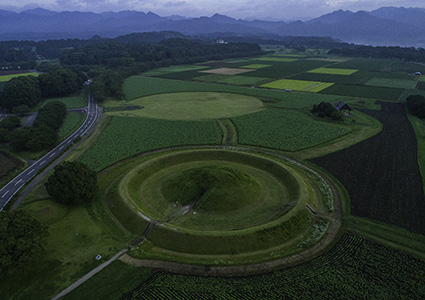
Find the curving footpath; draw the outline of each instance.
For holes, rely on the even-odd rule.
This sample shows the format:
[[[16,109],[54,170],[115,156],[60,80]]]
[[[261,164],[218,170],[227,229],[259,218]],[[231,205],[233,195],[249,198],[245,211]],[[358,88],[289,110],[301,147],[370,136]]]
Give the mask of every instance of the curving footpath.
[[[2,211],[7,204],[20,189],[26,184],[42,169],[57,158],[66,148],[73,144],[74,140],[79,137],[81,137],[87,133],[94,124],[98,116],[98,106],[93,97],[89,94],[88,99],[87,115],[85,120],[81,126],[70,136],[26,169],[13,179],[0,190],[0,211]]]

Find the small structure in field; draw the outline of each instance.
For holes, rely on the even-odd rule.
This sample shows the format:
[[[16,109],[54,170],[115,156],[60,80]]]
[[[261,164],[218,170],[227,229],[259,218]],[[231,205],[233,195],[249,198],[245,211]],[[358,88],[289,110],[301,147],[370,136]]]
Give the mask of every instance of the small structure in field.
[[[349,106],[349,105],[344,102],[341,101],[338,105],[335,106],[335,109],[342,112],[345,111],[352,111],[352,110]]]

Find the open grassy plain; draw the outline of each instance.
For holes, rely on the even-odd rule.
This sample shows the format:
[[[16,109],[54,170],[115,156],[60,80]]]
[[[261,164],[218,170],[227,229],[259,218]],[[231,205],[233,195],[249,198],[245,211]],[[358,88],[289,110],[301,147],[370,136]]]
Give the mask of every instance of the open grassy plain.
[[[43,263],[32,267],[12,285],[8,280],[0,284],[1,299],[48,299],[99,264],[94,258],[98,253],[108,258],[136,238],[144,236],[143,243],[133,246],[123,261],[114,263],[70,294],[64,299],[115,299],[137,288],[124,299],[283,299],[340,298],[421,299],[425,296],[423,215],[425,202],[419,164],[423,164],[423,156],[417,154],[423,147],[423,140],[416,141],[423,129],[423,121],[413,119],[416,135],[406,118],[402,102],[409,95],[419,91],[411,89],[418,82],[412,74],[417,71],[425,72],[425,67],[393,60],[353,59],[330,57],[307,50],[307,54],[287,53],[259,58],[163,68],[126,79],[124,86],[125,100],[104,102],[105,112],[97,131],[79,146],[70,159],[78,159],[99,172],[99,192],[92,204],[81,207],[65,207],[52,202],[40,184],[21,206],[50,225],[50,234]],[[339,121],[314,116],[309,111],[312,106],[323,101],[337,104],[340,100],[348,103],[356,110]],[[264,88],[267,82],[296,82],[313,82],[324,88],[319,91],[288,92]],[[187,274],[216,275],[210,278],[169,274],[167,270]],[[256,273],[268,273],[260,276],[234,277]],[[151,276],[151,268],[161,271]],[[18,285],[27,288],[16,293]]]

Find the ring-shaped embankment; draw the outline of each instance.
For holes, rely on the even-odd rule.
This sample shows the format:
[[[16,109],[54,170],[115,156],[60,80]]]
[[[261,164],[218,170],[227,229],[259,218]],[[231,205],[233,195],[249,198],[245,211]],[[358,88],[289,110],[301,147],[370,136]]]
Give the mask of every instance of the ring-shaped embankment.
[[[312,170],[287,159],[262,153],[217,149],[177,149],[133,159],[122,166],[122,173],[108,191],[105,196],[112,205],[110,210],[130,232],[142,234],[147,226],[147,222],[151,223],[146,245],[149,249],[143,249],[143,257],[161,258],[180,257],[190,258],[197,263],[206,263],[217,260],[236,263],[248,262],[265,260],[297,253],[315,244],[325,233],[332,221],[332,194],[325,180]],[[197,177],[198,173],[204,174],[206,169],[207,179],[212,174],[224,177],[224,181],[242,178],[241,184],[242,188],[253,187],[246,195],[253,196],[241,204],[229,203],[229,210],[225,210],[228,199],[221,201],[218,192],[214,201],[218,201],[219,208],[215,207],[214,202],[208,203],[208,198],[198,206],[195,205],[214,188],[223,188],[224,195],[229,185],[220,186],[215,182],[199,193],[193,193],[180,204],[178,192],[172,188],[180,188],[185,185],[173,185],[181,179]]]

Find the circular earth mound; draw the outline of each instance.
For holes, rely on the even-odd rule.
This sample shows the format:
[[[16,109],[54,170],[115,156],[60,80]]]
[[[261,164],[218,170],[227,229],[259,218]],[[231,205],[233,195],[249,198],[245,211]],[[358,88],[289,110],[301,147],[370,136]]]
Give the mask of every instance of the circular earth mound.
[[[189,169],[179,173],[166,180],[163,185],[161,191],[162,195],[168,202],[183,205],[188,209],[217,212],[234,211],[245,207],[254,201],[260,196],[261,190],[260,184],[251,176],[235,168],[231,168],[224,165],[209,165],[202,167]]]
[[[139,106],[144,109],[137,109],[125,112],[125,116],[133,116],[154,118],[176,120],[200,120],[226,118],[249,114],[260,110],[264,107],[262,101],[256,98],[238,94],[210,92],[184,92],[180,93],[170,93],[155,95],[133,100],[127,103],[128,106],[136,107]],[[118,115],[122,115],[122,112],[111,112],[111,114]]]
[[[305,184],[292,175],[292,170],[287,166],[259,156],[235,152],[218,150],[195,150],[178,152],[168,155],[164,155],[140,164],[125,176],[120,185],[120,192],[122,197],[148,219],[162,222],[168,226],[187,230],[212,231],[222,231],[239,230],[262,225],[279,219],[296,206],[301,205],[304,201],[299,202],[301,194],[306,194]]]
[[[131,255],[161,259],[187,261],[188,256],[192,262],[204,264],[217,263],[217,259],[224,264],[241,263],[267,260],[300,252],[312,246],[321,239],[333,221],[333,198],[331,189],[324,179],[311,169],[285,158],[262,153],[217,149],[176,149],[137,157],[116,167],[115,179],[104,186],[111,186],[104,195],[111,212],[127,230],[139,235],[146,234],[145,228],[149,228],[147,240],[138,251],[133,251]]]

